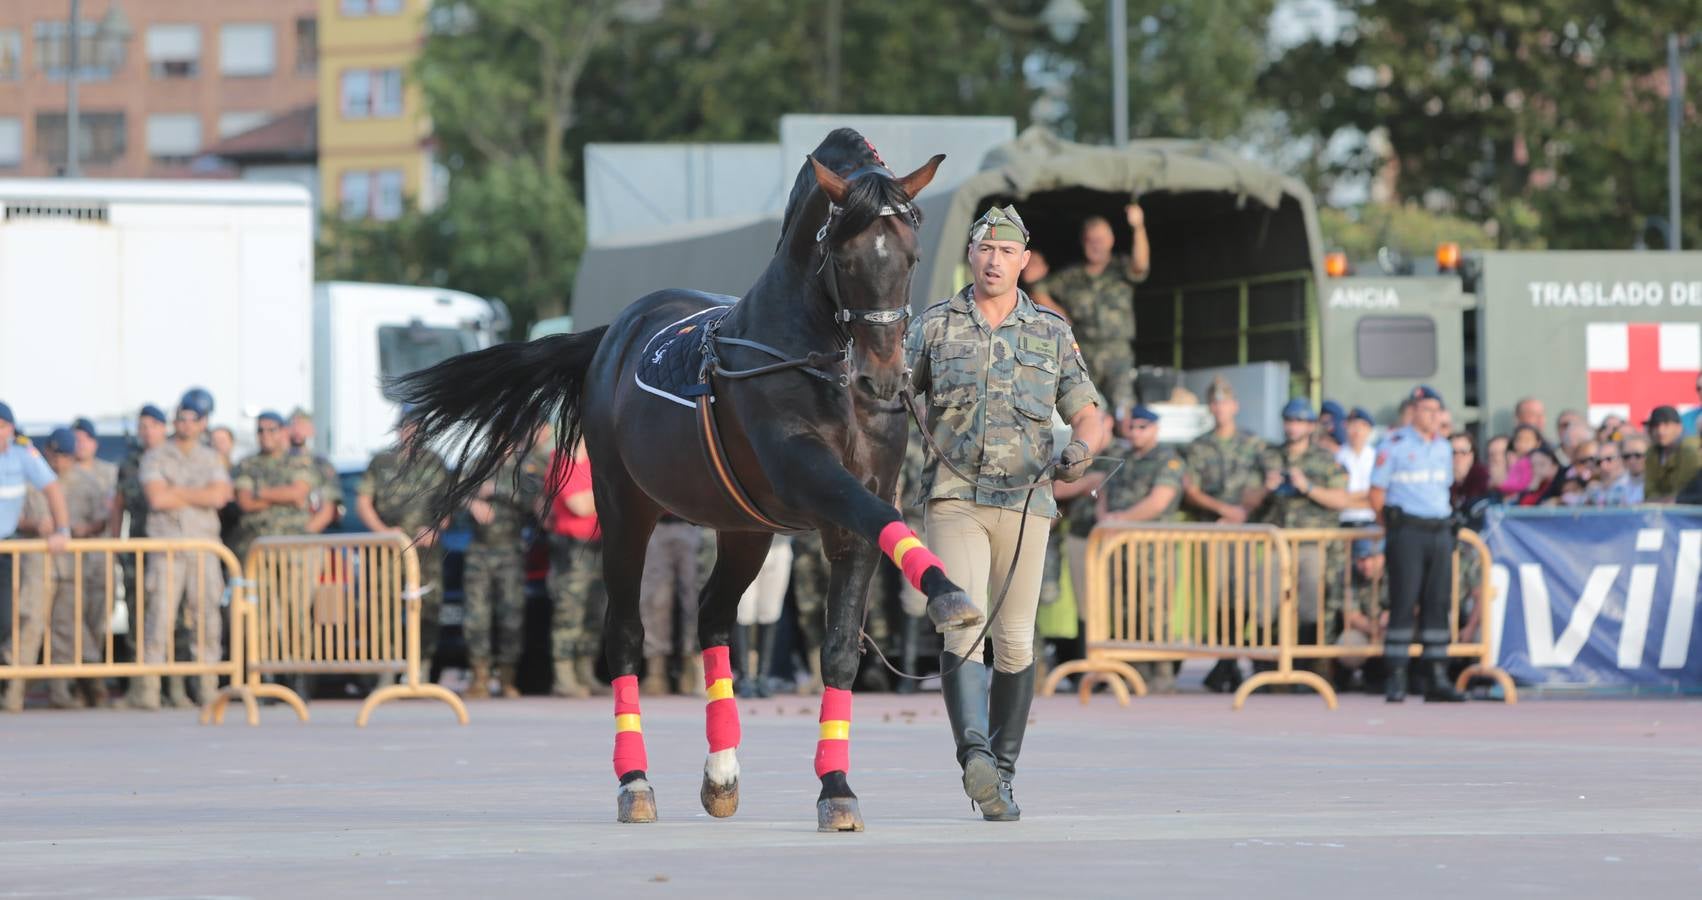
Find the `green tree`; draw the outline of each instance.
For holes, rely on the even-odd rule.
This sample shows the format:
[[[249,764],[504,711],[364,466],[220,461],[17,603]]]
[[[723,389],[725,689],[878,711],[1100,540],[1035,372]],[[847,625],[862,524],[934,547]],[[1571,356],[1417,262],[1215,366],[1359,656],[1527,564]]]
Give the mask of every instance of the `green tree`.
[[[1376,152],[1374,140],[1361,140],[1350,157],[1330,161],[1336,171],[1354,176],[1391,175],[1396,196],[1488,223],[1502,247],[1539,239],[1552,248],[1626,247],[1648,232],[1648,217],[1665,214],[1665,35],[1702,22],[1702,0],[1676,0],[1661,4],[1592,0],[1535,0],[1489,3],[1425,0],[1390,3],[1341,2],[1350,24],[1341,34],[1312,40],[1289,50],[1264,78],[1264,92],[1289,113],[1296,132],[1324,141],[1340,134],[1387,137],[1388,154]],[[1687,193],[1702,190],[1702,149],[1692,134],[1685,152]],[[1691,215],[1683,224],[1689,245],[1702,238],[1702,217]],[[1692,80],[1700,68],[1693,59],[1686,66]]]
[[[1225,139],[1244,136],[1255,121],[1261,102],[1256,83],[1268,62],[1267,31],[1275,0],[1131,0],[1128,5],[1129,119],[1131,136]],[[1073,42],[1056,50],[1060,64],[1071,71],[1068,116],[1061,129],[1079,141],[1108,141],[1112,133],[1109,23],[1104,1],[1087,0],[1092,15]]]

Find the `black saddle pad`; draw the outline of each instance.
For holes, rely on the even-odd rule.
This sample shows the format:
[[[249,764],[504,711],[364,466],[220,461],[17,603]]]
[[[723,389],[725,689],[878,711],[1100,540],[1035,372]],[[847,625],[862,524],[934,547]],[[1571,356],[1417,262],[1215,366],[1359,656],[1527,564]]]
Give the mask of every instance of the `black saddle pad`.
[[[699,379],[703,362],[704,334],[707,327],[731,311],[731,306],[708,308],[662,328],[648,340],[635,375],[639,387],[654,395],[690,408],[695,407],[697,397],[710,393],[710,384]]]

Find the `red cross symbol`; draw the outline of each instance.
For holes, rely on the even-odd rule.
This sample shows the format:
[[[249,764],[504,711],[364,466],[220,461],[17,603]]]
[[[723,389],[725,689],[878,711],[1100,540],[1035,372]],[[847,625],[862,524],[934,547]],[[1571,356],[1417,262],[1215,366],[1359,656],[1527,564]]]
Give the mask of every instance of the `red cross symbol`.
[[[1654,407],[1665,404],[1683,405],[1695,394],[1697,379],[1702,373],[1695,365],[1696,347],[1687,347],[1682,361],[1662,358],[1662,328],[1675,328],[1668,340],[1694,335],[1694,326],[1653,323],[1632,323],[1624,326],[1627,344],[1624,359],[1610,366],[1601,366],[1596,359],[1590,359],[1588,375],[1588,403],[1592,406],[1629,406],[1628,421],[1635,426],[1641,425]],[[1592,346],[1591,357],[1597,354]]]

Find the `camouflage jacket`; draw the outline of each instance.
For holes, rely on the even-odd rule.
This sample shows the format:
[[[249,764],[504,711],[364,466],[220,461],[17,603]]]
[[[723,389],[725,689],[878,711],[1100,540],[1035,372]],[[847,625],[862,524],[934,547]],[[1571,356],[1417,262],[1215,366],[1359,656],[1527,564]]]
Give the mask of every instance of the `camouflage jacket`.
[[[897,504],[906,524],[914,530],[921,530],[927,498],[923,485],[924,472],[930,453],[926,447],[924,437],[913,429],[907,429],[908,438],[905,455],[897,484],[896,497]]]
[[[311,501],[312,510],[317,511],[327,504],[341,504],[343,500],[341,481],[335,467],[327,457],[315,454],[303,447],[293,447],[290,452],[290,456],[309,460],[316,474]]]
[[[1090,360],[1104,353],[1131,354],[1136,328],[1133,303],[1136,281],[1129,277],[1130,256],[1115,255],[1098,275],[1088,274],[1084,264],[1073,265],[1050,274],[1035,287],[1047,293],[1068,312],[1076,336]]]
[[[1340,528],[1339,511],[1321,505],[1286,484],[1268,495],[1260,510],[1259,521],[1285,528]],[[1258,478],[1261,485],[1269,472],[1286,472],[1289,467],[1299,468],[1312,488],[1346,489],[1348,482],[1347,471],[1332,455],[1315,444],[1310,444],[1296,460],[1286,461],[1284,449],[1276,448],[1268,449],[1261,461]]]
[[[321,477],[311,458],[287,453],[275,456],[257,453],[239,463],[233,473],[233,489],[257,494],[264,489],[288,486],[296,482],[305,482],[311,491],[318,488]],[[274,504],[258,512],[242,513],[237,533],[239,554],[255,538],[259,536],[304,534],[312,512],[307,506]]]
[[[512,459],[502,464],[492,479],[494,492],[483,500],[491,506],[493,516],[490,522],[481,524],[473,520],[473,545],[477,547],[519,551],[522,529],[531,518],[547,472],[539,467],[534,457],[529,455],[517,465]]]
[[[185,448],[174,438],[170,438],[144,455],[139,466],[139,479],[144,485],[151,481],[159,480],[176,487],[200,488],[229,481],[229,471],[220,456],[208,444],[194,443]],[[151,537],[184,537],[216,539],[220,537],[219,510],[198,506],[187,506],[172,510],[150,510],[147,521],[147,534]]]
[[[956,465],[983,481],[1012,486],[1035,480],[1055,455],[1051,422],[1054,409],[1067,421],[1097,399],[1069,326],[1061,317],[1036,307],[1026,294],[1019,293],[1017,305],[996,330],[991,328],[972,300],[973,285],[930,307],[913,322],[906,337],[906,353],[915,389],[929,397],[929,425],[933,438]],[[1027,491],[977,488],[930,459],[922,471],[927,499],[964,499],[988,506],[1022,510]],[[1028,511],[1036,515],[1057,516],[1057,508],[1049,486],[1036,490]]]
[[[107,483],[101,472],[72,465],[60,480],[74,535],[86,535],[93,526],[104,526],[109,520],[112,489]]]
[[[1156,487],[1165,486],[1175,490],[1171,501],[1154,521],[1175,521],[1180,506],[1184,466],[1179,454],[1168,446],[1159,445],[1143,454],[1137,453],[1131,445],[1119,444],[1115,451],[1123,460],[1123,466],[1101,490],[1108,510],[1114,512],[1127,510],[1145,499]]]
[[[1252,434],[1237,431],[1231,438],[1219,438],[1214,431],[1200,436],[1190,443],[1184,452],[1187,477],[1195,487],[1214,499],[1231,504],[1240,504],[1246,490],[1258,484],[1260,459],[1266,449],[1266,442]],[[1195,509],[1194,513],[1200,520],[1215,521],[1215,516]]]
[[[405,468],[400,452],[389,450],[375,455],[357,485],[357,495],[370,497],[378,517],[386,524],[400,529],[411,536],[436,523],[431,519],[430,508],[434,494],[446,484],[449,472],[441,457],[428,450],[418,451],[425,455]]]

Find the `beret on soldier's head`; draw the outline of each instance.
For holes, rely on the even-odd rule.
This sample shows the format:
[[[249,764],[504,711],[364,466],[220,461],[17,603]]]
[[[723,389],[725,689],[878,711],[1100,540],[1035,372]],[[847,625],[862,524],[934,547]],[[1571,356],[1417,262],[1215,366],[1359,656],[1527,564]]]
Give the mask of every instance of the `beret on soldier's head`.
[[[0,422],[16,426],[14,415],[9,405],[0,401]]]
[[[156,405],[152,404],[146,404],[141,409],[139,413],[139,417],[151,418],[161,423],[166,423],[168,419],[164,411]]]
[[[1410,395],[1410,399],[1414,401],[1427,400],[1435,400],[1440,404],[1442,401],[1442,397],[1436,390],[1429,386],[1421,384],[1415,387]]]

